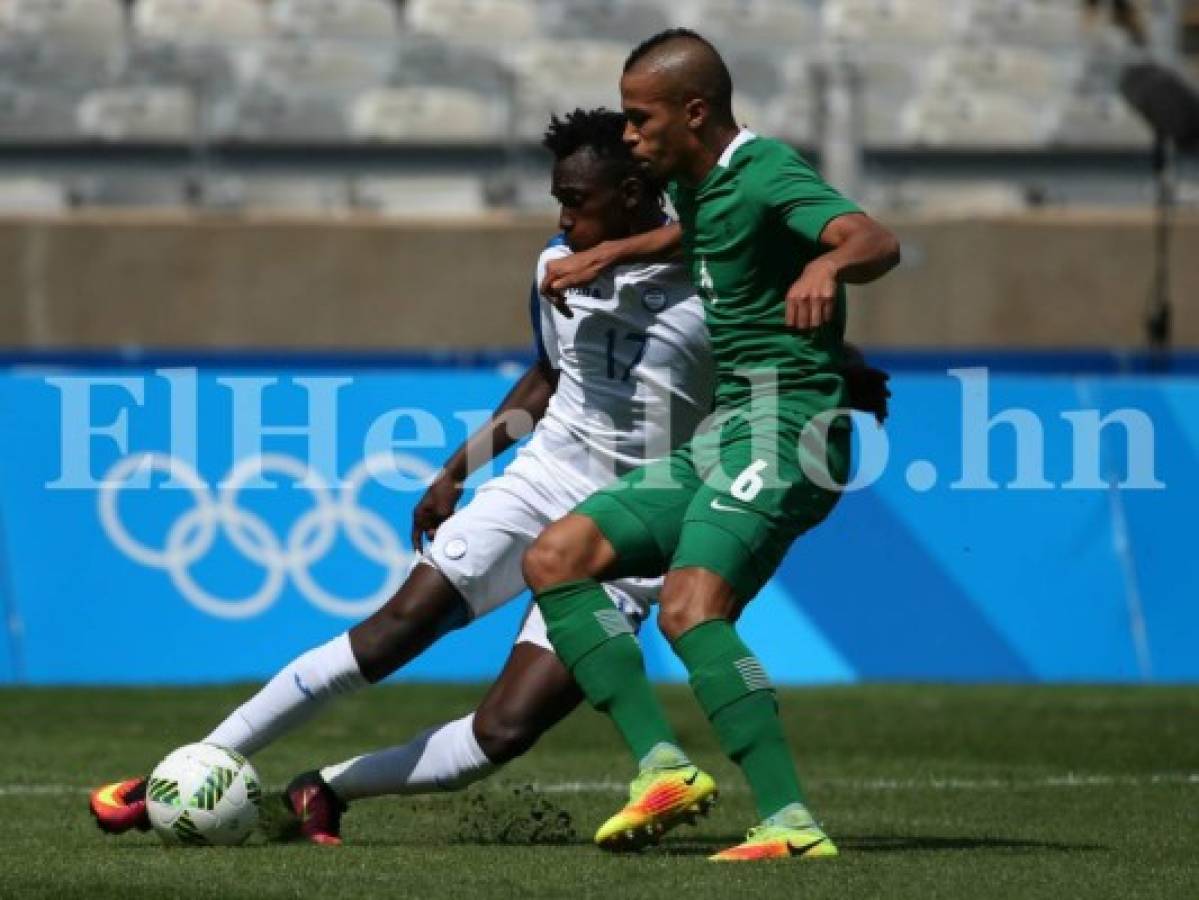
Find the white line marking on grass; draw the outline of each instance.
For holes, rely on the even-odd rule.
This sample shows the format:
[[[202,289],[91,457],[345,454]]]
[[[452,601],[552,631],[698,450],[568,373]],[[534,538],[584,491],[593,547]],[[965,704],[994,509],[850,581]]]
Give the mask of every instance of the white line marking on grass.
[[[853,778],[830,777],[805,779],[805,783],[816,787],[873,792],[912,790],[921,791],[1038,789],[1043,788],[1132,787],[1164,784],[1173,785],[1199,785],[1199,773],[1179,773],[1167,772],[1142,775],[1085,775],[1073,773],[1035,778],[942,778],[932,777],[923,779]],[[542,783],[533,782],[533,788],[545,793],[627,793],[627,783],[605,780],[601,781],[573,781]],[[744,789],[734,784],[733,792]]]
[[[1033,778],[926,778],[922,779],[848,778],[834,777],[805,779],[806,783],[815,787],[867,792],[910,791],[951,791],[1113,787],[1141,787],[1155,785],[1199,785],[1199,773],[1164,772],[1139,775],[1076,774],[1070,773]],[[547,782],[533,782],[529,785],[537,791],[548,794],[625,794],[628,789],[627,783],[608,779]],[[0,797],[61,796],[87,794],[92,788],[74,785],[48,783],[44,784],[14,784],[0,785]],[[519,780],[509,781],[493,781],[485,785],[489,790],[508,793],[523,786]],[[721,791],[736,793],[746,791],[743,786],[733,785]],[[439,791],[428,796],[439,796]]]
[[[7,796],[31,796],[48,795],[52,796],[84,793],[88,792],[88,788],[62,784],[10,784],[8,785],[0,785],[0,797]]]

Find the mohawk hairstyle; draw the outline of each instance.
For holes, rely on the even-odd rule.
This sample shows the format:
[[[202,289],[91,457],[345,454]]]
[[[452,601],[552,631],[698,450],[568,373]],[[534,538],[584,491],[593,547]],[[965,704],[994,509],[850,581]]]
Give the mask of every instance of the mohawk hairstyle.
[[[623,72],[627,73],[644,58],[659,47],[673,41],[682,40],[698,43],[707,51],[709,56],[694,86],[699,91],[701,96],[719,110],[731,113],[733,88],[732,78],[722,56],[711,42],[695,31],[684,27],[674,27],[659,32],[644,40],[630,52],[623,66]]]
[[[615,176],[622,179],[631,175],[650,183],[644,170],[636,164],[629,147],[623,140],[626,119],[623,114],[602,107],[590,110],[578,108],[561,118],[553,115],[542,142],[543,146],[553,154],[556,160],[562,160],[582,149],[587,149],[611,168]]]

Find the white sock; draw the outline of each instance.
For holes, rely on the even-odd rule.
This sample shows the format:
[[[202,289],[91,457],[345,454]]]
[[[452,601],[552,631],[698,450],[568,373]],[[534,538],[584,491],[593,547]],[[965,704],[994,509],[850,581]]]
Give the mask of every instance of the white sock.
[[[260,691],[239,707],[203,740],[250,755],[308,720],[335,697],[348,694],[366,685],[350,646],[348,633],[343,633],[327,643],[308,651],[294,660],[270,680]]]
[[[346,801],[389,794],[417,794],[458,790],[484,777],[498,768],[486,758],[473,732],[474,712],[465,717],[430,729],[403,745],[364,755],[322,769],[320,774],[340,798]]]

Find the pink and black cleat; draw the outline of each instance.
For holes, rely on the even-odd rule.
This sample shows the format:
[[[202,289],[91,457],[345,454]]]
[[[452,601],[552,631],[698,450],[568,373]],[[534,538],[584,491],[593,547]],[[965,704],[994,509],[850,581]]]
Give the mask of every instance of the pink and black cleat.
[[[317,771],[312,771],[297,776],[285,789],[283,799],[285,805],[298,821],[300,834],[310,842],[323,845],[340,845],[342,841],[340,834],[341,817],[348,807],[333,791]]]
[[[99,828],[108,834],[119,834],[130,830],[147,831],[151,828],[146,802],[147,778],[141,777],[104,785],[91,793],[89,800],[90,810]]]

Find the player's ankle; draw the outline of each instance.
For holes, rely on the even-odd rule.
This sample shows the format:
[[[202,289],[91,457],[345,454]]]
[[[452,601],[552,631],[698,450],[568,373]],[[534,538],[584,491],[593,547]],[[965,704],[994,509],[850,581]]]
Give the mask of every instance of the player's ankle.
[[[817,824],[811,813],[802,802],[796,801],[788,804],[764,819],[764,824],[792,828],[804,828],[813,826]]]
[[[654,745],[639,762],[639,770],[644,772],[648,770],[674,768],[691,764],[689,759],[682,749],[670,742],[663,741]]]

